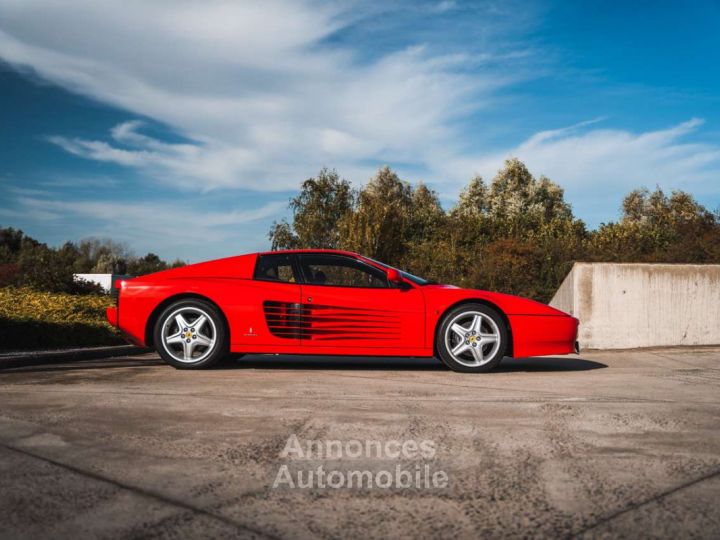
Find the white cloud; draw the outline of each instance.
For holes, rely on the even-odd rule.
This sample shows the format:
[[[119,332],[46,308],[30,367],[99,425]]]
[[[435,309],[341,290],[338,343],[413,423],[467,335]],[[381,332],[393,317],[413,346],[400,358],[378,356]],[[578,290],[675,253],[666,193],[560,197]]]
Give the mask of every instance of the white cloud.
[[[329,45],[322,41],[374,8],[359,3],[317,2],[310,0],[202,1],[183,0],[173,3],[145,1],[105,2],[86,0],[58,3],[51,0],[0,0],[0,57],[14,64],[31,67],[41,76],[75,91],[171,126],[190,141],[184,144],[167,144],[142,134],[136,122],[115,126],[109,139],[85,140],[52,133],[50,140],[75,155],[149,170],[156,178],[187,188],[245,187],[262,191],[295,188],[299,180],[326,165],[370,175],[373,169],[362,165],[370,160],[422,161],[432,146],[452,144],[454,119],[483,103],[492,90],[512,78],[490,73],[470,76],[465,68],[483,59],[457,54],[442,54],[423,46],[411,46],[365,61],[354,48]]]
[[[547,176],[565,188],[569,199],[576,202],[576,213],[594,223],[615,217],[607,213],[607,203],[612,197],[612,204],[618,207],[624,194],[640,185],[654,188],[656,184],[666,189],[685,189],[708,201],[711,207],[718,202],[720,179],[720,146],[707,143],[690,142],[686,139],[704,123],[699,119],[692,119],[666,129],[636,133],[624,130],[595,128],[587,129],[604,119],[595,119],[564,128],[538,132],[517,146],[500,152],[448,159],[438,173],[449,178],[460,178],[452,193],[458,192],[469,170],[479,174],[488,180],[492,179],[507,158],[516,157],[525,163],[533,174]]]
[[[127,242],[140,252],[153,251],[169,258],[175,258],[179,254],[193,261],[216,256],[229,255],[252,249],[264,249],[267,243],[264,234],[267,229],[266,220],[279,214],[287,205],[287,201],[273,201],[256,208],[219,211],[196,205],[192,196],[186,202],[180,201],[142,203],[99,200],[61,201],[46,197],[43,193],[26,190],[15,190],[14,210],[0,210],[0,215],[14,218],[31,217],[46,223],[53,223],[60,227],[71,227],[81,219],[84,238],[90,236],[111,237],[116,240]],[[262,236],[258,236],[258,226],[262,232]]]
[[[115,143],[98,140],[87,140],[79,138],[69,138],[57,135],[49,137],[48,140],[71,153],[85,158],[139,168],[148,172],[156,178],[176,186],[205,191],[217,187],[236,187],[237,173],[250,166],[252,155],[241,148],[223,146],[182,143],[167,143],[142,134],[139,130],[143,123],[138,121],[130,121],[114,126],[111,130],[111,136]],[[259,179],[248,179],[248,187],[269,191],[286,189],[294,186],[288,183],[278,182],[266,187]]]
[[[453,10],[457,7],[457,2],[454,0],[443,0],[431,7],[431,11],[437,13],[442,13]]]
[[[326,165],[335,167],[345,176],[361,183],[374,172],[374,163],[403,164],[416,180],[418,170],[448,198],[476,172],[492,178],[506,157],[516,156],[525,161],[534,174],[546,174],[565,187],[572,201],[621,193],[640,184],[687,188],[699,193],[717,192],[718,144],[689,142],[700,121],[694,120],[666,129],[638,133],[597,127],[596,120],[567,128],[539,132],[518,145],[492,152],[466,149],[462,122],[472,112],[494,102],[501,89],[527,75],[521,68],[531,65],[542,72],[542,57],[522,43],[510,48],[501,38],[485,40],[498,46],[451,54],[440,52],[433,44],[375,51],[372,43],[339,45],[328,39],[378,8],[369,3],[317,2],[310,0],[178,0],[172,3],[144,0],[101,2],[94,0],[0,0],[0,58],[17,65],[30,66],[41,76],[71,90],[169,126],[186,139],[172,144],[149,135],[153,125],[134,121],[108,127],[108,137],[90,140],[53,133],[49,141],[78,156],[139,169],[155,180],[177,188],[202,192],[218,188],[246,188],[262,191],[296,189],[299,181]],[[430,10],[453,11],[454,1],[425,4]],[[508,7],[514,33],[526,23]],[[478,17],[477,25],[492,25],[489,17]]]

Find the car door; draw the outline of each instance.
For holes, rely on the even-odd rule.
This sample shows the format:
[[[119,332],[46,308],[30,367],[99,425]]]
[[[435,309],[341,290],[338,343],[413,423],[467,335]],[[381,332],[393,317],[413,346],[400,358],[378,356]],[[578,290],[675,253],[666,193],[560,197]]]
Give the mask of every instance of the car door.
[[[304,326],[301,337],[303,347],[320,352],[325,348],[342,348],[347,354],[362,353],[362,349],[387,349],[396,348],[419,349],[424,346],[424,297],[421,289],[412,285],[400,286],[390,284],[384,271],[357,258],[339,254],[321,253],[298,254],[298,259],[302,280],[302,297]]]
[[[252,281],[244,289],[243,305],[246,311],[236,317],[241,321],[238,325],[237,339],[232,339],[234,343],[253,346],[261,346],[261,350],[266,350],[268,346],[275,347],[277,351],[294,350],[300,345],[301,317],[301,292],[297,267],[293,255],[280,253],[258,255]]]

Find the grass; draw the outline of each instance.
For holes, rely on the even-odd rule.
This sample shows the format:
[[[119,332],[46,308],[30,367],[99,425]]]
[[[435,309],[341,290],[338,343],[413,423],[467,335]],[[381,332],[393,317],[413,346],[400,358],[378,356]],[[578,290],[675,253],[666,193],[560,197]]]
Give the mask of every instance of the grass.
[[[39,292],[28,288],[0,287],[0,351],[25,350],[39,350],[72,347],[115,345],[124,343],[118,332],[105,321],[105,308],[113,304],[112,297],[97,295],[74,295],[59,293]]]

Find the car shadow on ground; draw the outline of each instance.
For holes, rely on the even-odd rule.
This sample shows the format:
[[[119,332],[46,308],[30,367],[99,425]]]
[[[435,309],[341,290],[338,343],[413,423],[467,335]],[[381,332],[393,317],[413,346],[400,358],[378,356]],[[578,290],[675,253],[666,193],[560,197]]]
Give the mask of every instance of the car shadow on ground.
[[[115,358],[71,360],[50,360],[26,359],[0,363],[0,375],[4,373],[29,373],[73,371],[126,368],[144,368],[167,365],[157,357],[145,358],[115,357]]]
[[[247,355],[238,359],[229,361],[215,367],[214,369],[267,369],[290,370],[363,370],[401,371],[450,371],[439,360],[431,358],[395,357],[342,357],[277,355],[279,356],[257,355]],[[491,373],[503,373],[519,371],[528,372],[557,372],[584,371],[609,367],[602,363],[575,357],[538,357],[521,359],[507,358]]]
[[[505,358],[502,362],[492,373],[513,372],[521,371],[528,372],[544,372],[585,371],[606,368],[609,366],[603,363],[578,357],[558,356],[559,357],[509,358]]]
[[[397,357],[352,357],[320,356],[262,355],[246,355],[240,358],[230,359],[212,368],[212,371],[225,370],[295,370],[299,371],[320,370],[410,371],[449,371],[439,360],[431,358]],[[144,369],[152,367],[165,367],[172,369],[156,356],[141,358],[112,358],[92,360],[65,361],[61,362],[30,360],[25,362],[16,360],[10,364],[0,365],[0,374],[81,371],[85,370],[134,369]],[[491,373],[532,372],[571,372],[606,368],[607,364],[575,357],[539,357],[519,359],[507,358]]]

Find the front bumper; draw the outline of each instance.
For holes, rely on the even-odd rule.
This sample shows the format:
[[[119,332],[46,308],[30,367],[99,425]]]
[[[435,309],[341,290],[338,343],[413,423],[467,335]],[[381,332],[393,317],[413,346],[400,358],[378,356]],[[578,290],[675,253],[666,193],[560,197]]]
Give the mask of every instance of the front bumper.
[[[520,358],[535,356],[572,354],[578,351],[578,319],[568,315],[508,315],[513,341],[513,357]]]

